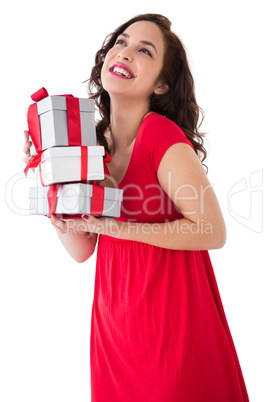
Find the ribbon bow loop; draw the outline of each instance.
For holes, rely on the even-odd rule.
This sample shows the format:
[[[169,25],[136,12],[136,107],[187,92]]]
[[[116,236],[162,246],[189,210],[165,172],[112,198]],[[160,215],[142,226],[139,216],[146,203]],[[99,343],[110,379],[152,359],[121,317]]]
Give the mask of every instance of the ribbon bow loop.
[[[43,87],[37,91],[33,94],[31,95],[31,99],[35,102],[37,102],[47,97],[48,95],[48,94],[47,90]]]

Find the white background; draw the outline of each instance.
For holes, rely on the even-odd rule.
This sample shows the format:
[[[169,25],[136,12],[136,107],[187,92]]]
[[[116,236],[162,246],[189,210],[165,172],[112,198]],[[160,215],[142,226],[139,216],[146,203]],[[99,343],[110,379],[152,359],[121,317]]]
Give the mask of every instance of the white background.
[[[43,85],[52,94],[71,93],[76,96],[87,97],[86,85],[81,83],[89,77],[95,54],[107,34],[134,15],[146,12],[163,13],[173,22],[173,29],[185,43],[196,84],[197,101],[207,114],[203,128],[207,131],[209,178],[218,196],[227,223],[228,239],[224,248],[210,253],[226,313],[237,350],[251,401],[263,402],[268,400],[267,381],[267,341],[268,337],[267,312],[267,218],[264,206],[267,202],[267,85],[267,25],[265,1],[229,0],[222,2],[211,0],[168,0],[161,2],[138,0],[133,2],[48,0],[44,0],[2,2],[0,13],[1,47],[1,87],[1,215],[0,340],[0,401],[7,402],[26,400],[30,402],[88,402],[90,398],[89,340],[91,307],[93,295],[95,257],[80,265],[72,260],[61,246],[48,218],[27,216],[27,187],[34,177],[23,179],[23,132],[26,127],[24,110],[31,102],[30,95]]]

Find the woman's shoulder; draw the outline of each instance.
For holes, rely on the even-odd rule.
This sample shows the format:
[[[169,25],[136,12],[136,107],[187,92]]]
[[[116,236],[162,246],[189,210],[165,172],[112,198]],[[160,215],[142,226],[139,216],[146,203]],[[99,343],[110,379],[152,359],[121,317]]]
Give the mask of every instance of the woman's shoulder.
[[[154,112],[149,112],[145,117],[143,121],[145,123],[149,126],[150,125],[159,125],[162,127],[164,127],[169,126],[179,130],[182,131],[182,130],[176,123],[165,116],[161,114]]]
[[[187,137],[182,128],[178,126],[175,122],[164,116],[160,114],[152,112],[145,117],[142,123],[142,134],[143,140],[147,139],[151,142],[167,141],[184,142],[191,144],[190,140]]]
[[[136,139],[136,150],[139,149],[139,154],[149,162],[149,164],[153,169],[156,173],[161,160],[168,148],[175,144],[181,143],[185,143],[193,147],[191,142],[180,127],[173,121],[160,114],[152,113],[147,115],[143,121],[141,127],[139,134]]]

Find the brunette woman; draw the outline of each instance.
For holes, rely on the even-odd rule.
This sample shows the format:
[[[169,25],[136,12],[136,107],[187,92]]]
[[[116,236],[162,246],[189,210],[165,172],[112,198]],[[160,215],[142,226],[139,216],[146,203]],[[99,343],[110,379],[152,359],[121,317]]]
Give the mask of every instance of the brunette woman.
[[[221,301],[207,249],[222,248],[226,239],[225,225],[219,205],[202,163],[206,156],[202,136],[199,131],[200,111],[195,99],[194,84],[183,45],[179,39],[170,29],[170,20],[160,15],[149,14],[137,16],[121,26],[107,38],[97,55],[89,82],[90,94],[99,108],[101,119],[97,125],[98,143],[104,145],[112,159],[108,166],[111,174],[100,185],[113,185],[124,190],[121,219],[85,217],[72,221],[63,221],[51,215],[51,221],[68,252],[77,262],[83,262],[93,254],[98,239],[97,261],[91,332],[91,377],[92,401],[138,402],[221,402],[248,401],[248,396],[234,345]],[[29,155],[29,141],[24,150]]]

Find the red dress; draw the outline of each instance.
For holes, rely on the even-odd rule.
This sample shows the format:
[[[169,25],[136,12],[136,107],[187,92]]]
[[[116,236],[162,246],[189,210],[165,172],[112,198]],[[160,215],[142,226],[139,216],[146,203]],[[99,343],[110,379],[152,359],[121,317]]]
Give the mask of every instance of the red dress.
[[[224,312],[208,251],[193,251],[173,250],[157,247],[136,241],[120,240],[100,234],[99,238],[91,330],[91,382],[92,402],[228,402],[249,401],[235,348]],[[124,190],[121,219],[127,221],[158,223],[178,219],[183,216],[161,188],[157,179],[157,170],[162,157],[171,145],[181,142],[191,144],[181,129],[169,119],[157,114],[150,114],[143,121],[138,132],[127,171],[123,179],[118,186]]]

